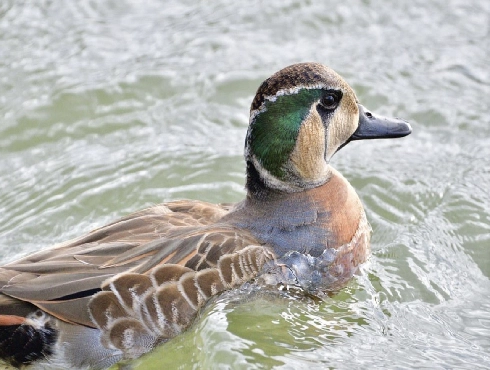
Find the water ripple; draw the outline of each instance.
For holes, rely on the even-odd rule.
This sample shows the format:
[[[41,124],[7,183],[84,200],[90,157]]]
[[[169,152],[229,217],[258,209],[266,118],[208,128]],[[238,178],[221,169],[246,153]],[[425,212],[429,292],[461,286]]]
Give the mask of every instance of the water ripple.
[[[361,102],[378,113],[403,117],[413,123],[414,133],[405,139],[351,143],[333,158],[332,164],[346,176],[360,195],[373,228],[373,255],[354,282],[335,296],[320,302],[295,296],[224,296],[207,306],[192,329],[161,347],[147,358],[133,362],[136,368],[251,368],[339,368],[484,368],[489,361],[490,231],[489,165],[488,84],[488,26],[489,2],[451,0],[443,7],[436,1],[398,2],[381,7],[353,0],[334,4],[293,0],[227,4],[153,0],[136,2],[82,0],[74,2],[52,1],[30,2],[0,1],[0,248],[2,261],[78,235],[132,211],[167,200],[187,197],[217,202],[243,199],[244,169],[242,155],[249,105],[260,82],[279,68],[296,61],[315,60],[331,65],[353,85]]]

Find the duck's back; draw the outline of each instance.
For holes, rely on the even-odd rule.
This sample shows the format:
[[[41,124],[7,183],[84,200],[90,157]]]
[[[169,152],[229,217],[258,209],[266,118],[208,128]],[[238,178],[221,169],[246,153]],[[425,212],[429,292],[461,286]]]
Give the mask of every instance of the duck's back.
[[[132,214],[76,239],[30,255],[0,268],[0,355],[18,365],[50,354],[60,335],[68,336],[71,344],[77,336],[84,338],[90,343],[95,335],[100,346],[99,332],[89,328],[98,328],[89,309],[89,303],[95,295],[103,289],[105,281],[121,273],[135,273],[146,277],[163,265],[176,266],[197,271],[216,266],[220,257],[257,242],[250,234],[225,225],[215,227],[216,222],[229,212],[231,204],[218,205],[195,201],[176,201],[154,206]],[[78,356],[81,361],[89,361],[90,355],[108,356],[103,346],[93,352],[93,342],[87,349],[86,358]],[[96,315],[99,308],[102,316],[107,308],[94,305],[93,310]],[[31,348],[24,343],[38,343]],[[94,360],[90,360],[89,366],[95,366]]]
[[[195,201],[177,201],[154,206],[132,214],[78,238],[28,256],[0,268],[0,292],[9,296],[34,303],[38,306],[66,320],[89,326],[93,326],[88,316],[76,312],[70,317],[73,310],[68,308],[75,301],[89,299],[100,287],[104,280],[119,273],[128,271],[144,273],[161,264],[170,263],[183,265],[193,260],[192,266],[195,270],[207,267],[205,259],[201,260],[199,241],[204,242],[209,231],[206,226],[213,224],[229,211],[230,205],[219,205]],[[225,242],[230,231],[222,230],[222,242]],[[221,252],[226,253],[241,246],[233,246],[229,242],[230,246]]]

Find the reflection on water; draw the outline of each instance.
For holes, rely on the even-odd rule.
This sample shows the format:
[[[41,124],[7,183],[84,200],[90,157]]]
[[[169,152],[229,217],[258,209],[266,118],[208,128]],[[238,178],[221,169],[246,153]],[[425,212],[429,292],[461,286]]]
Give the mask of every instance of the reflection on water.
[[[316,60],[332,66],[350,82],[364,105],[382,114],[399,116],[411,121],[415,132],[403,140],[351,143],[332,162],[351,182],[363,200],[373,231],[373,256],[356,279],[336,295],[321,302],[292,295],[265,294],[251,297],[241,292],[228,293],[207,306],[193,328],[130,366],[141,369],[179,368],[295,368],[484,368],[490,361],[490,193],[490,151],[488,45],[490,6],[488,2],[454,0],[444,3],[418,0],[380,6],[370,1],[350,0],[334,4],[288,0],[230,4],[226,2],[202,3],[171,1],[124,2],[83,0],[71,3],[56,0],[24,4],[10,0],[0,1],[0,256],[3,261],[78,235],[122,215],[164,200],[192,198],[216,202],[237,201],[243,197],[244,170],[242,154],[250,101],[262,79],[292,62]]]

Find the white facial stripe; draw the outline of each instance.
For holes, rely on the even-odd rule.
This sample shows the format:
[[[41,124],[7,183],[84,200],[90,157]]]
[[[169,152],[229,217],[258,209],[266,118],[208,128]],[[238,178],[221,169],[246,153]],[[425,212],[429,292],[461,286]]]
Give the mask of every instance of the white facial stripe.
[[[286,89],[281,89],[277,91],[275,95],[267,96],[265,96],[265,99],[270,101],[273,102],[280,96],[290,95],[294,95],[298,93],[298,92],[302,90],[319,89],[325,89],[328,87],[324,84],[316,84],[312,85],[300,85],[296,86]]]
[[[268,172],[260,163],[254,155],[252,155],[252,161],[254,166],[258,172],[263,181],[271,188],[282,190],[288,192],[293,192],[302,190],[303,189],[290,183],[282,181]]]
[[[285,96],[298,94],[297,93],[302,90],[319,89],[328,89],[329,87],[322,83],[311,85],[300,85],[296,86],[286,89],[281,89],[277,91],[275,95],[264,96],[264,100],[259,108],[252,111],[251,110],[249,123],[253,122],[253,121],[257,115],[266,111],[266,107],[265,105],[266,101],[275,102],[279,96]]]

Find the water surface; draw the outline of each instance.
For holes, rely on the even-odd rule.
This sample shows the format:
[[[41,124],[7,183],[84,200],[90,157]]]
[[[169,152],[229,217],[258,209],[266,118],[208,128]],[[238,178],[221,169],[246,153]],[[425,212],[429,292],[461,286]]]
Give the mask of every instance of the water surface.
[[[216,202],[239,201],[244,195],[243,143],[247,125],[249,105],[260,82],[278,69],[295,62],[316,61],[329,65],[346,78],[364,105],[381,114],[400,116],[412,122],[414,133],[405,139],[351,143],[335,156],[332,163],[357,188],[373,228],[372,256],[358,277],[336,295],[320,303],[297,295],[265,294],[251,297],[239,292],[223,295],[208,305],[191,329],[130,366],[136,369],[187,368],[259,369],[486,368],[490,362],[490,107],[489,44],[490,3],[476,0],[415,0],[389,4],[366,0],[335,2],[290,1],[212,2],[174,1],[1,1],[0,8],[0,258],[4,262],[79,235],[127,213],[164,201],[187,198]]]

